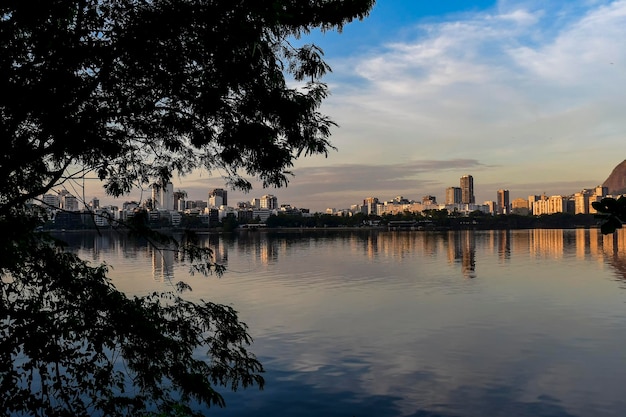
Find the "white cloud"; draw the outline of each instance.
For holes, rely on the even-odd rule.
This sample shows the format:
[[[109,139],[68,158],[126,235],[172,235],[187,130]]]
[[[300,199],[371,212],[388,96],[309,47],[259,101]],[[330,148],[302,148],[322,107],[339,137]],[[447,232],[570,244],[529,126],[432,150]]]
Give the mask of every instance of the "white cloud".
[[[623,81],[626,58],[626,51],[622,46],[622,40],[626,32],[626,2],[619,1],[592,11],[579,21],[564,29],[555,40],[537,48],[522,46],[510,51],[512,58],[531,75],[537,76],[540,80],[560,84],[566,86],[577,87],[592,82],[594,87],[605,86],[617,77]],[[620,69],[616,70],[615,64],[619,65]]]
[[[496,18],[502,20],[506,22],[513,22],[514,24],[521,25],[529,26],[533,25],[537,23],[539,19],[539,15],[535,13],[532,13],[526,10],[521,9],[517,9],[508,13],[504,13],[496,16]]]
[[[552,3],[501,2],[496,12],[466,16],[463,20],[416,26],[414,41],[387,42],[382,49],[378,46],[369,54],[349,58],[347,62],[331,63],[339,72],[335,92],[325,109],[342,126],[334,133],[333,140],[339,147],[339,155],[330,155],[331,161],[348,163],[375,164],[424,159],[475,159],[493,168],[483,170],[484,183],[500,183],[513,190],[516,183],[549,181],[557,184],[594,179],[600,183],[622,157],[615,157],[615,152],[621,150],[626,121],[619,113],[626,90],[626,49],[619,46],[626,35],[626,1],[616,1],[590,7],[588,3],[572,2],[559,9]],[[452,172],[443,181],[455,182],[460,172]],[[610,164],[603,168],[590,157]],[[354,88],[348,82],[352,78],[357,81]],[[581,183],[580,187],[596,185]]]

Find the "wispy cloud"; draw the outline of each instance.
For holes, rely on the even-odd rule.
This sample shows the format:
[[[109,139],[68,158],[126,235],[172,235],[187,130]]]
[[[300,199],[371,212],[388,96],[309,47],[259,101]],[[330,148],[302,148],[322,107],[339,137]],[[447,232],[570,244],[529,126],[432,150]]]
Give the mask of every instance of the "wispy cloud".
[[[230,203],[248,200],[266,193],[275,194],[279,197],[279,204],[288,203],[298,206],[322,210],[327,207],[346,208],[363,201],[365,197],[374,196],[384,200],[389,200],[398,195],[418,200],[424,194],[459,184],[458,177],[468,172],[475,172],[490,168],[477,160],[467,159],[455,159],[451,160],[423,160],[375,165],[363,164],[345,164],[303,167],[294,170],[294,176],[289,186],[281,189],[262,189],[259,184],[255,184],[254,191],[248,195],[231,191]],[[186,182],[185,190],[191,195],[205,195],[207,190],[212,187],[220,187],[220,181],[200,179]],[[439,179],[443,173],[453,172],[456,179],[450,184]]]
[[[343,208],[362,202],[365,197],[374,196],[384,200],[389,200],[399,194],[417,200],[429,190],[444,189],[449,186],[458,186],[458,178],[452,183],[445,183],[439,179],[441,173],[455,172],[454,177],[459,176],[468,171],[477,171],[486,168],[484,164],[476,160],[468,159],[454,159],[452,160],[422,160],[374,165],[366,164],[346,164],[310,167],[301,168],[296,170],[293,186],[280,191],[281,195],[290,200],[305,201],[316,206],[322,201],[326,201],[326,205],[336,207]]]
[[[623,81],[626,74],[623,70],[626,56],[622,43],[623,37],[626,31],[626,2],[619,1],[591,11],[579,20],[562,30],[554,40],[538,47],[521,46],[510,51],[511,55],[521,68],[526,70],[528,76],[534,76],[541,82],[554,84],[558,87],[577,88],[589,86],[597,92],[614,86],[615,78]]]
[[[626,38],[626,1],[602,2],[575,2],[556,5],[549,2],[502,2],[497,9],[478,14],[466,15],[462,19],[414,25],[412,41],[387,41],[367,53],[332,61],[338,75],[330,81],[335,92],[325,109],[341,125],[333,137],[340,155],[330,155],[335,164],[353,162],[366,166],[396,166],[393,162],[447,159],[473,159],[498,169],[484,169],[484,183],[502,183],[512,189],[520,182],[580,182],[592,177],[600,181],[623,156],[613,156],[621,150],[626,121],[620,114],[626,92],[626,48],[621,47],[621,40]],[[455,180],[459,173],[451,171],[448,177],[431,177],[448,182]]]

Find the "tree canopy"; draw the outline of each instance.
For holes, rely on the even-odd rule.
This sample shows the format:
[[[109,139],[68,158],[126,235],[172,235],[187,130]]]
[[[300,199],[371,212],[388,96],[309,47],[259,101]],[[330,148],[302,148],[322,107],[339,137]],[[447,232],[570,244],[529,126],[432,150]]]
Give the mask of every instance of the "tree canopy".
[[[261,0],[218,1],[212,0],[60,0],[32,1],[10,0],[0,4],[0,91],[1,130],[5,151],[0,162],[1,195],[24,199],[39,195],[69,173],[67,168],[79,166],[83,172],[94,172],[105,182],[108,193],[120,195],[139,183],[147,183],[157,177],[168,178],[174,170],[182,175],[197,167],[221,171],[233,185],[245,188],[251,186],[241,173],[260,178],[265,185],[283,185],[295,157],[328,152],[329,128],[333,122],[317,111],[328,90],[320,79],[329,69],[319,48],[313,45],[293,46],[291,41],[315,28],[340,29],[352,19],[365,17],[374,0],[319,0],[315,1]],[[288,75],[298,84],[289,85]]]
[[[109,282],[106,265],[93,266],[64,249],[62,244],[36,230],[46,213],[30,203],[50,190],[81,177],[96,176],[110,195],[121,196],[135,187],[162,181],[202,168],[221,174],[231,186],[249,190],[251,176],[269,187],[285,185],[296,157],[325,153],[332,147],[328,138],[333,122],[318,109],[328,92],[322,78],[330,69],[317,45],[296,45],[301,36],[315,29],[339,30],[350,21],[366,17],[374,0],[7,0],[0,2],[0,135],[3,151],[0,157],[0,322],[0,414],[62,416],[163,414],[192,413],[191,402],[224,405],[218,387],[233,389],[263,383],[261,365],[246,348],[252,339],[232,308],[210,303],[189,303],[178,292],[133,298],[120,292]],[[222,272],[207,256],[210,252],[195,248],[192,237],[161,243],[185,256],[203,272]],[[209,352],[204,360],[194,356],[199,347]]]

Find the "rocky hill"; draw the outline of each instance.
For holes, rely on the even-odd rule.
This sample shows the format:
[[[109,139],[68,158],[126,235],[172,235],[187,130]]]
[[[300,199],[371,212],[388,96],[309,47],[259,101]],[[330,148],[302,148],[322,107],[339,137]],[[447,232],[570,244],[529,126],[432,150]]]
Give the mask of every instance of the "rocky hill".
[[[626,194],[626,159],[619,164],[615,167],[609,176],[602,185],[608,188],[608,193],[613,195],[622,194]]]

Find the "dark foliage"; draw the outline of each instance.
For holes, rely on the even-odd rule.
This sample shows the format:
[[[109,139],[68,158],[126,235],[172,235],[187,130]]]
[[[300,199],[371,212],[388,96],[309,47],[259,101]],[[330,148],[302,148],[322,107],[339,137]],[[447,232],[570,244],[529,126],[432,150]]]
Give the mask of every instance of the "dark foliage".
[[[604,198],[599,202],[593,202],[592,205],[594,209],[598,212],[597,217],[602,218],[601,230],[603,234],[609,234],[614,233],[617,229],[621,229],[624,221],[626,221],[626,197],[622,196],[617,199],[611,198]]]
[[[90,265],[38,230],[47,220],[46,211],[30,203],[52,189],[85,177],[101,180],[108,194],[119,197],[134,187],[157,183],[199,168],[221,173],[232,186],[249,189],[248,177],[256,177],[266,185],[285,186],[295,157],[325,153],[332,147],[328,141],[332,121],[317,111],[328,90],[320,79],[329,69],[316,45],[295,46],[290,43],[314,28],[339,29],[350,20],[366,16],[374,0],[38,0],[5,0],[0,3],[0,154],[0,333],[0,415],[62,416],[193,415],[192,404],[224,406],[219,390],[263,384],[261,364],[246,349],[252,339],[232,308],[207,302],[191,303],[182,296],[188,287],[182,283],[171,293],[132,298],[116,290],[107,277],[107,265]],[[198,246],[191,233],[175,240],[152,232],[144,219],[138,217],[126,227],[164,250],[172,250],[197,272],[208,274],[223,272],[212,260],[210,250]],[[78,220],[68,213],[63,220],[70,228]],[[287,77],[299,84],[292,88]]]
[[[240,323],[234,310],[228,307],[209,303],[192,303],[173,293],[129,298],[115,289],[106,276],[106,264],[94,267],[65,251],[58,243],[41,236],[20,241],[9,255],[20,256],[20,263],[6,257],[1,266],[3,275],[0,332],[0,390],[0,408],[4,413],[23,413],[47,416],[63,415],[86,416],[99,415],[137,415],[155,406],[154,411],[167,411],[190,400],[221,406],[224,402],[215,388],[223,386],[232,389],[263,383],[261,364],[244,349],[251,341],[244,324]],[[2,241],[4,249],[17,240]],[[206,356],[197,354],[199,348],[205,350]]]
[[[122,195],[135,185],[153,183],[155,178],[169,179],[174,172],[183,175],[198,167],[223,173],[231,184],[245,189],[251,186],[241,173],[259,177],[265,185],[285,185],[294,159],[301,155],[326,153],[330,146],[328,138],[332,122],[317,110],[328,91],[320,79],[329,69],[322,59],[322,51],[313,45],[294,47],[289,41],[318,26],[324,29],[340,28],[355,17],[364,17],[374,0],[324,0],[302,2],[294,0],[154,0],[51,0],[41,1],[7,0],[0,3],[0,130],[5,152],[0,157],[0,195],[16,204],[40,195],[64,177],[96,173],[111,195]],[[285,75],[290,73],[301,87],[289,87]]]
[[[449,212],[445,210],[427,210],[421,213],[413,213],[407,212],[396,214],[384,214],[383,216],[367,215],[360,213],[350,216],[340,216],[317,213],[309,217],[298,215],[286,215],[270,216],[266,222],[268,228],[303,227],[325,228],[332,227],[359,227],[374,224],[384,227],[398,228],[393,222],[407,222],[400,228],[411,229],[411,224],[415,228],[446,230],[457,230],[466,229],[491,230],[542,228],[560,228],[595,227],[597,223],[593,215],[575,215],[567,213],[561,213],[538,216],[526,216],[514,214],[506,215],[492,215],[477,211],[471,213],[467,216],[463,216],[455,212]]]

